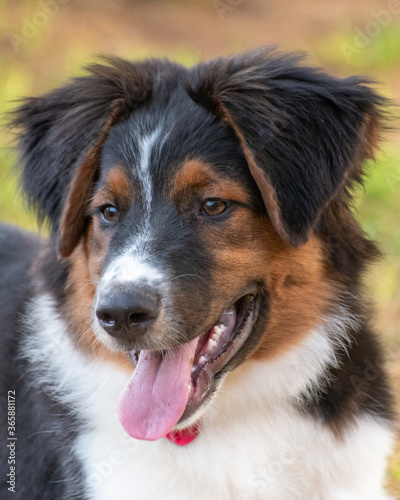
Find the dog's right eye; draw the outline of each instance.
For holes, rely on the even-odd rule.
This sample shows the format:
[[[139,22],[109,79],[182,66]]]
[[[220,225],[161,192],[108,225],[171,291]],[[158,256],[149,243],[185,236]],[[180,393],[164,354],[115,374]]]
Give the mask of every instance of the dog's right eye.
[[[223,200],[219,199],[206,199],[201,208],[202,212],[202,214],[209,216],[216,216],[220,215],[228,209],[231,205],[228,201]]]
[[[103,220],[109,223],[111,222],[115,222],[117,220],[118,216],[118,211],[116,207],[112,205],[106,205],[102,207],[101,207],[100,211],[102,215]]]

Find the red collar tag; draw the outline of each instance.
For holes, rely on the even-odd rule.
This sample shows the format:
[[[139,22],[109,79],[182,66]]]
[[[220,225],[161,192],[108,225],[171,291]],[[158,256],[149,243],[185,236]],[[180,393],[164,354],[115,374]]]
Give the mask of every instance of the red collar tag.
[[[194,440],[198,436],[199,432],[199,427],[195,424],[188,428],[169,432],[165,437],[169,440],[175,444],[180,446],[184,446],[188,444]]]

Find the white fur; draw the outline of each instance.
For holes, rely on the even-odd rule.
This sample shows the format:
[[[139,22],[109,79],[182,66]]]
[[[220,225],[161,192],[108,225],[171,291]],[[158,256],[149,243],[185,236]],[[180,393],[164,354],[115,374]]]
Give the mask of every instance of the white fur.
[[[101,279],[100,286],[107,288],[111,283],[115,284],[129,282],[133,284],[144,281],[150,284],[161,282],[165,279],[162,272],[144,260],[142,256],[136,254],[129,248],[125,253],[111,262]]]
[[[262,500],[383,500],[388,498],[381,488],[385,467],[385,460],[390,450],[392,437],[387,427],[377,419],[363,417],[340,439],[316,420],[299,414],[293,407],[292,400],[311,383],[317,386],[326,365],[335,363],[332,347],[326,334],[328,327],[343,328],[343,318],[328,319],[321,328],[312,332],[301,346],[270,362],[247,362],[226,377],[220,389],[203,416],[200,436],[185,447],[179,447],[164,439],[154,442],[136,441],[125,434],[117,418],[117,400],[130,374],[113,364],[93,358],[79,351],[68,336],[64,322],[58,317],[51,296],[41,296],[31,306],[28,342],[24,354],[41,369],[40,380],[56,397],[74,408],[86,423],[75,445],[75,452],[85,471],[89,500],[158,500]]]
[[[105,270],[99,284],[98,290],[107,290],[110,286],[128,282],[134,285],[140,282],[145,282],[150,285],[157,285],[166,280],[165,279],[164,273],[151,263],[151,259],[148,254],[148,244],[152,237],[151,232],[149,219],[151,210],[152,196],[152,179],[149,171],[151,154],[156,142],[160,135],[161,126],[147,135],[142,136],[139,143],[139,156],[137,171],[143,194],[145,215],[142,225],[137,233],[125,247],[120,250]],[[165,136],[159,145],[158,153],[165,139]]]
[[[160,134],[161,126],[149,134],[141,138],[139,145],[140,157],[137,171],[140,179],[144,196],[145,204],[147,215],[149,214],[151,209],[152,193],[152,181],[149,168],[150,162],[151,153],[156,141]]]
[[[158,282],[164,279],[163,273],[150,264],[146,250],[146,245],[151,238],[151,232],[149,226],[149,218],[151,210],[152,196],[152,180],[149,169],[151,153],[159,136],[161,131],[161,126],[149,134],[142,137],[139,143],[139,157],[137,171],[143,194],[145,214],[143,224],[138,233],[134,238],[111,262],[103,274],[100,283],[100,288],[106,288],[111,284],[130,282],[135,283],[141,281],[154,282]]]
[[[143,251],[136,245],[131,246],[121,255],[114,258],[106,269],[97,287],[92,317],[93,329],[99,340],[109,349],[114,352],[120,350],[120,346],[118,341],[106,333],[100,325],[98,320],[94,312],[97,307],[101,293],[108,293],[112,287],[127,283],[133,287],[144,284],[159,291],[166,290],[167,279],[164,273],[151,264],[145,251]]]

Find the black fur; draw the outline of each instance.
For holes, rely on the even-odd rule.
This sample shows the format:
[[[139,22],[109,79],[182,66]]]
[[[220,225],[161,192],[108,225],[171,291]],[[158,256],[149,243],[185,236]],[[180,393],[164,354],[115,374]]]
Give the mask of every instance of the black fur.
[[[363,415],[371,415],[386,420],[388,424],[393,423],[395,418],[393,395],[390,389],[381,349],[375,336],[368,325],[367,316],[359,302],[356,290],[344,300],[345,305],[357,320],[356,324],[349,326],[346,332],[347,340],[334,346],[335,354],[338,366],[329,366],[322,375],[323,382],[316,393],[311,386],[305,393],[298,408],[303,412],[308,413],[321,420],[332,428],[338,435],[342,435],[344,429],[353,422],[355,417]]]
[[[1,466],[0,487],[2,498],[41,500],[70,499],[84,499],[80,483],[81,473],[70,451],[74,438],[79,427],[75,418],[68,409],[47,396],[37,379],[35,373],[20,356],[24,338],[21,322],[28,302],[33,293],[33,286],[28,273],[44,242],[35,236],[4,225],[0,224],[0,385],[2,389],[0,393],[0,414],[3,445],[0,450],[0,462]],[[7,429],[7,399],[8,391],[15,391],[16,399],[16,493],[8,492],[7,475],[9,468],[8,462],[9,454],[6,445]],[[71,476],[77,479],[70,481]]]

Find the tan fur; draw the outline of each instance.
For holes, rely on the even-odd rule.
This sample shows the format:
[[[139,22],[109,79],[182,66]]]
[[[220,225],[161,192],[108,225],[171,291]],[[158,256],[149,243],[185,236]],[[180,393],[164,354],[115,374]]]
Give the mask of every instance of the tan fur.
[[[219,291],[212,309],[217,310],[224,306],[223,302],[236,290],[238,296],[248,291],[243,288],[247,282],[263,278],[267,284],[269,293],[270,309],[265,331],[258,347],[253,355],[253,359],[268,359],[293,348],[314,328],[318,326],[335,293],[335,286],[329,279],[322,247],[317,237],[311,237],[307,243],[298,248],[290,247],[280,238],[267,216],[257,216],[244,209],[239,213],[232,214],[232,225],[229,229],[230,239],[222,237],[218,244],[214,244],[214,257],[217,263],[214,279]],[[232,238],[232,234],[237,234],[236,241]]]
[[[132,182],[131,182],[122,168],[116,166],[112,168],[108,174],[107,181],[107,188],[112,195],[116,198],[122,197],[127,198],[131,201],[134,194]]]
[[[248,202],[249,198],[247,191],[241,186],[235,182],[227,179],[219,175],[211,166],[200,160],[186,160],[174,178],[171,191],[171,199],[185,199],[185,197],[190,196],[191,192],[196,191],[207,193],[207,197],[218,197],[229,200],[235,201]]]
[[[326,261],[321,243],[315,236],[311,236],[308,242],[298,248],[294,248],[283,241],[267,215],[255,214],[244,207],[238,206],[225,225],[225,229],[218,229],[218,238],[215,232],[203,235],[212,251],[217,264],[213,280],[217,291],[211,309],[211,313],[220,312],[231,302],[248,291],[244,288],[247,282],[263,278],[268,285],[270,296],[270,310],[266,330],[253,358],[258,359],[270,358],[294,347],[315,327],[320,323],[322,317],[335,293],[335,288],[326,268]],[[217,197],[226,198],[233,197],[239,202],[247,203],[248,193],[234,181],[221,178],[214,184],[216,174],[209,165],[192,160],[185,164],[175,178],[173,196],[181,196],[185,189],[203,189]]]
[[[323,252],[320,242],[312,236],[309,241],[298,249],[270,244],[269,248],[267,281],[270,286],[270,311],[266,329],[261,342],[253,357],[257,359],[267,359],[292,349],[304,339],[312,330],[320,325],[321,319],[333,298],[335,293],[335,287],[326,274]]]

